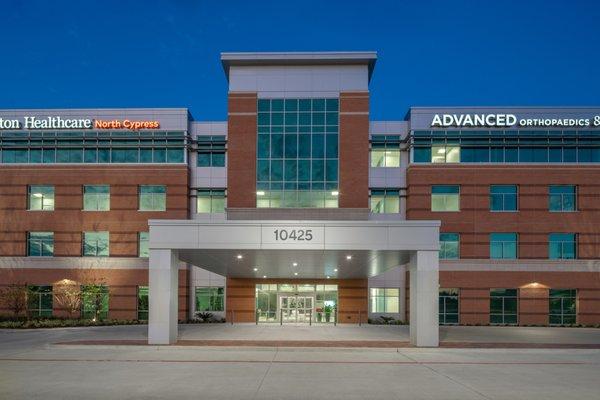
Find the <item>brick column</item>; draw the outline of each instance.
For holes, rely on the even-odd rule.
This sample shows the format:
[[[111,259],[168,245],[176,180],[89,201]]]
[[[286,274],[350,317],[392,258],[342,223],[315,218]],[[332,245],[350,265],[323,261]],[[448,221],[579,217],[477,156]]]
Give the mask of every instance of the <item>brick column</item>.
[[[228,98],[228,123],[227,168],[228,189],[227,198],[227,208],[256,208],[256,156],[257,134],[257,93],[234,93],[230,92]]]
[[[460,300],[459,304],[460,310],[460,325],[472,325],[476,324],[483,325],[488,325],[489,323],[490,302],[489,289],[473,288],[460,288]]]
[[[548,325],[549,321],[549,299],[548,301],[549,291],[545,288],[521,288],[519,291],[519,325]]]
[[[339,150],[339,189],[340,193],[339,208],[369,208],[368,187],[369,163],[369,92],[348,92],[340,93]]]

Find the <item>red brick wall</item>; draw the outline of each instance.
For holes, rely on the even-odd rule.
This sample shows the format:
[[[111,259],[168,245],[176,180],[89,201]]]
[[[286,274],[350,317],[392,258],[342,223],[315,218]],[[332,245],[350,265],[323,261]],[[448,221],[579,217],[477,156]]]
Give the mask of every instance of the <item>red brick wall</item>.
[[[2,166],[0,172],[0,256],[26,256],[26,233],[30,231],[54,231],[55,256],[81,256],[82,231],[110,231],[110,256],[138,256],[138,232],[148,231],[147,219],[186,219],[188,215],[188,170],[186,166],[55,166],[45,165],[43,166]],[[139,212],[138,186],[146,184],[167,185],[166,212]],[[83,187],[87,184],[101,184],[110,185],[110,211],[95,212],[83,211]],[[53,185],[55,189],[55,211],[28,211],[28,185],[41,184]]]
[[[369,208],[368,182],[369,164],[369,92],[349,92],[340,94],[340,115],[339,128],[340,132],[339,155],[339,189],[340,193],[339,202],[339,208]]]
[[[578,289],[578,323],[585,324],[600,324],[600,275],[596,272],[562,272],[488,271],[440,271],[440,288],[460,288],[460,324],[489,324],[489,294],[490,288],[512,288],[519,289],[519,324],[524,325],[543,325],[548,324],[548,313],[549,309],[548,296],[548,288],[565,289]]]
[[[600,220],[600,183],[600,166],[497,166],[411,165],[408,170],[407,176],[408,184],[407,219],[442,220],[441,232],[460,233],[460,258],[489,259],[489,232],[517,232],[519,236],[519,259],[544,259],[548,257],[548,234],[555,232],[578,233],[578,259],[600,259],[600,236],[597,231]],[[553,213],[548,211],[548,186],[552,184],[572,184],[578,186],[578,212],[564,213]],[[518,184],[519,196],[519,212],[489,212],[489,188],[490,184]],[[457,184],[461,186],[460,212],[431,212],[431,188],[432,184]]]
[[[228,126],[227,171],[228,184],[227,197],[227,207],[234,208],[256,208],[256,156],[257,134],[257,93],[229,93],[228,102]]]

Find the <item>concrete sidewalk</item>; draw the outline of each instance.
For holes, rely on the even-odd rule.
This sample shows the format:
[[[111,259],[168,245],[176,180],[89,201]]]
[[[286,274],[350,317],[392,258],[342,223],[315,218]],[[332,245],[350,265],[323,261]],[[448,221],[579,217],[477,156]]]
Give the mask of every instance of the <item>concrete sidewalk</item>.
[[[82,340],[146,340],[146,326],[117,326],[109,327],[0,331],[0,399],[186,399],[190,398],[211,399],[412,399],[446,400],[459,399],[593,399],[600,393],[600,350],[489,349],[344,348],[226,347],[56,345],[52,343]],[[321,340],[337,338],[373,341],[407,339],[406,326],[360,326],[315,327],[222,325],[182,325],[180,331],[183,340],[242,338]],[[443,340],[519,340],[525,343],[538,341],[598,343],[600,330],[567,328],[442,327]]]

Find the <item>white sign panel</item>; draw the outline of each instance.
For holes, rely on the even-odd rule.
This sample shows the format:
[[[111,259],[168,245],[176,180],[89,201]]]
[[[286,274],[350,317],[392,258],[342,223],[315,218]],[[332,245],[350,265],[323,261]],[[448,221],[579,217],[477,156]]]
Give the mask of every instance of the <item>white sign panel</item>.
[[[295,245],[305,248],[312,248],[324,246],[324,226],[297,225],[291,226],[263,225],[261,230],[262,242],[263,245],[284,245],[288,248]]]

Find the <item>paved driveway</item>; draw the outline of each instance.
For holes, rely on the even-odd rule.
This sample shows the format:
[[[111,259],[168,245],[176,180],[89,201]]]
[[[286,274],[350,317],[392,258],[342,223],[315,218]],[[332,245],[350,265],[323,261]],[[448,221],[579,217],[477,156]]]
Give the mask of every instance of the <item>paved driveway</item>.
[[[108,327],[18,331],[0,331],[0,399],[256,399],[549,399],[596,399],[600,390],[600,350],[530,349],[448,349],[285,348],[148,346],[117,346],[57,345],[52,343],[86,339],[145,339],[145,326]],[[407,337],[406,326],[344,326],[320,328],[240,325],[229,326],[188,325],[181,327],[181,337],[189,339],[228,338],[233,339],[259,335],[266,339],[291,338],[302,340],[337,337],[367,340],[387,340]],[[597,342],[599,330],[538,328],[442,327],[442,338],[460,340],[508,340]]]

